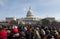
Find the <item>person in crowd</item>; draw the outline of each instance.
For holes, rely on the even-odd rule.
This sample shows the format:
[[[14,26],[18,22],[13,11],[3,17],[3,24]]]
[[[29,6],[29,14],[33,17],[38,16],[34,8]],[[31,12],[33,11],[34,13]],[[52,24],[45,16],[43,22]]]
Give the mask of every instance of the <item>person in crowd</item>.
[[[25,36],[26,36],[25,32],[25,28],[23,27],[21,27],[20,30],[20,38],[22,39],[26,39]]]
[[[7,39],[13,39],[13,35],[12,30],[7,30],[8,35]]]
[[[47,37],[44,29],[41,29],[40,36],[41,34],[41,39],[47,39]]]
[[[57,30],[55,28],[54,33],[54,35],[55,39],[59,39],[59,34]]]
[[[60,39],[60,28],[58,28],[59,35],[59,39]]]
[[[36,35],[35,39],[36,38],[37,39],[41,39],[40,32],[39,28],[38,27],[35,29]]]
[[[7,39],[7,32],[1,25],[0,28],[0,39]]]
[[[14,39],[18,39],[19,35],[18,26],[13,26],[12,29],[13,37]]]
[[[50,39],[55,39],[53,35]]]
[[[29,39],[30,35],[30,32],[28,31],[25,32],[26,36],[25,35],[26,39]]]
[[[45,28],[46,35],[48,36],[50,34],[50,30],[47,28]]]

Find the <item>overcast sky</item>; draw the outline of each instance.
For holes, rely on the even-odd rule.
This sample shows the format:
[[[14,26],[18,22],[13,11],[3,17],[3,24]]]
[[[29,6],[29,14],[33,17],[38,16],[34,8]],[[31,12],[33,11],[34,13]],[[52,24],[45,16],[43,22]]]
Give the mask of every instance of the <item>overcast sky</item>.
[[[49,17],[54,17],[59,20],[60,18],[60,0],[0,0],[0,20],[4,20],[6,16],[7,17],[14,17],[18,18],[25,17],[27,12],[29,8],[29,6],[31,6],[33,13],[36,17],[43,18],[48,16]]]

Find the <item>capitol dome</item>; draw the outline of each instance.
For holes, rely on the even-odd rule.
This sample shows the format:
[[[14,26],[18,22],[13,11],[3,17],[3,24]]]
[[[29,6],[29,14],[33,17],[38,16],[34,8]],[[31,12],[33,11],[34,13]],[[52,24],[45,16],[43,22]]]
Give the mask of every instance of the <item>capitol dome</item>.
[[[29,17],[33,17],[33,15],[30,7],[29,9],[26,16]]]

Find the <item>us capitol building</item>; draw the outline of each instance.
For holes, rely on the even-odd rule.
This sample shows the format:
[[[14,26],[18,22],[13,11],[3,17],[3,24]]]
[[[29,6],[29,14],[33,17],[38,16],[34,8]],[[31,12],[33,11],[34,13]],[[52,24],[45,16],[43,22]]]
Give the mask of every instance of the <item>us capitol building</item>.
[[[40,22],[40,18],[34,16],[32,11],[30,7],[29,10],[28,9],[27,14],[25,18],[20,18],[22,19],[18,20],[18,23],[29,24],[36,24],[39,20]]]
[[[35,24],[40,21],[41,24],[41,19],[37,17],[34,16],[32,11],[30,6],[29,9],[27,12],[27,13],[26,17],[22,18],[18,19],[20,18],[17,19],[13,17],[6,17],[6,21],[9,22],[12,20],[16,20],[18,23],[18,24],[22,23],[23,24]],[[47,17],[45,18],[51,21],[54,21],[56,19],[53,17]]]

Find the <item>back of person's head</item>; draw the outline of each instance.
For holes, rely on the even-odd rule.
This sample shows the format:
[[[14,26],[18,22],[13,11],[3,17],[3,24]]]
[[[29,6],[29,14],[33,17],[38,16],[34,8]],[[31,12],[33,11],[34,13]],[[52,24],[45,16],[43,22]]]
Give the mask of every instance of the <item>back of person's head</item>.
[[[40,27],[43,29],[46,27],[42,26]]]
[[[41,29],[41,35],[45,35],[46,34],[44,29]]]
[[[57,30],[55,30],[54,33],[56,35],[58,35],[59,34]]]
[[[55,39],[53,35],[51,38],[51,39]]]
[[[39,27],[36,27],[36,30],[39,30]]]
[[[17,28],[19,28],[17,26],[13,26],[12,29]]]
[[[18,27],[17,26],[13,26],[12,29],[13,32],[16,33],[18,32]]]

